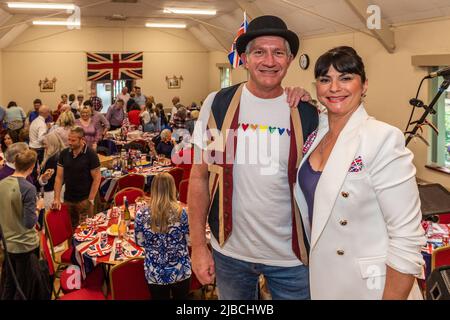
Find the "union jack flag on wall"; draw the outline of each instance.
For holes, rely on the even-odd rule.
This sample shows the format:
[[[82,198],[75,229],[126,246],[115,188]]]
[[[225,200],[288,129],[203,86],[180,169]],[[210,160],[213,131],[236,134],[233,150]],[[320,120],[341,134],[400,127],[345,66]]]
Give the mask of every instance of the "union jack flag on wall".
[[[136,53],[87,53],[87,75],[88,81],[115,80],[123,80],[142,79],[143,71],[143,52],[138,52]]]

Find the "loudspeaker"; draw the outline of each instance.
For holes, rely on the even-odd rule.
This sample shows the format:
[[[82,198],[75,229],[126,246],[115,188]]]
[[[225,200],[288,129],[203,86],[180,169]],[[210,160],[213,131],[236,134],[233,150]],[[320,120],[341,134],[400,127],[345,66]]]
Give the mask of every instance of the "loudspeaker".
[[[450,266],[443,266],[433,270],[433,271],[429,277],[426,282],[426,300],[450,300]]]
[[[434,216],[441,214],[450,212],[450,192],[441,185],[436,183],[432,184],[419,184],[418,186],[419,194],[421,202],[421,209],[424,220],[430,220],[434,222],[438,222],[438,217]]]

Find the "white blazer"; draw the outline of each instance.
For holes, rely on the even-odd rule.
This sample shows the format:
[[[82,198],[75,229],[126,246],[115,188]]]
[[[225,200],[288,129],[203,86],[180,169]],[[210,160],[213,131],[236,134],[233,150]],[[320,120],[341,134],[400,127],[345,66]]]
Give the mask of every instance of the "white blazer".
[[[386,265],[403,273],[420,276],[424,263],[421,253],[421,247],[426,241],[421,223],[420,199],[415,178],[416,169],[412,163],[413,155],[405,146],[404,136],[400,130],[385,123],[380,122],[368,116],[362,104],[353,114],[339,136],[319,180],[315,193],[312,227],[308,218],[308,207],[303,193],[297,183],[294,191],[310,245],[310,283],[312,299],[381,299],[385,284]],[[328,120],[326,114],[321,114],[316,138],[305,154],[299,169],[328,131]]]

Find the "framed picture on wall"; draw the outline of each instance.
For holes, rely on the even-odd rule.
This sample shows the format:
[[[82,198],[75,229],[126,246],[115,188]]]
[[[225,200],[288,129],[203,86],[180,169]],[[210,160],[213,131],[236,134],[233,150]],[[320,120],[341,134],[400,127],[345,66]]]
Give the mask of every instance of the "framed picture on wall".
[[[181,88],[181,80],[183,80],[183,78],[182,76],[178,77],[174,76],[170,77],[166,76],[166,80],[169,89],[176,89]]]
[[[55,92],[56,77],[50,80],[47,78],[44,79],[39,81],[40,92]]]

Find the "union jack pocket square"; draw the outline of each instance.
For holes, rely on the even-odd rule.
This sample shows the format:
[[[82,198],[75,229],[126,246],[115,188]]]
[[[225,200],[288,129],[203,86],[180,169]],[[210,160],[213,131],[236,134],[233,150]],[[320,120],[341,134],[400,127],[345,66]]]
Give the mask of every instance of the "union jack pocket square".
[[[361,156],[359,156],[353,160],[349,169],[349,172],[357,173],[358,172],[362,171],[362,170],[364,166]]]
[[[305,155],[309,150],[315,140],[317,136],[317,130],[315,130],[308,136],[304,144],[302,151],[303,155]]]

